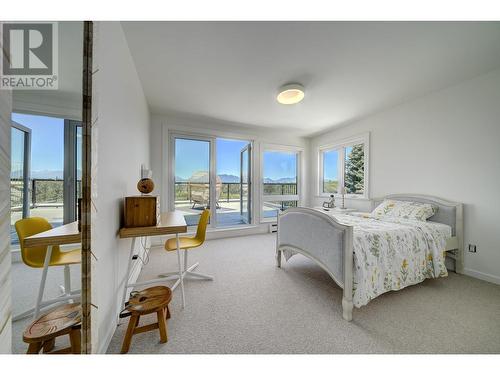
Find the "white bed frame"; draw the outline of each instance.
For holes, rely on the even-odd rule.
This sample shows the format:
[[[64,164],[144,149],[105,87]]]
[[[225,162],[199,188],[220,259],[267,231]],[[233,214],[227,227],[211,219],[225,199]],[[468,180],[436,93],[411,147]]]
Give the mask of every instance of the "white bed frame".
[[[296,207],[288,209],[279,215],[276,251],[276,261],[277,267],[282,268],[282,252],[289,250],[306,256],[322,267],[343,290],[342,306],[343,310],[343,318],[348,321],[352,321],[353,301],[353,227],[341,224],[333,217],[316,209]],[[437,213],[428,220],[452,225],[452,236],[448,241],[446,247],[447,255],[454,260],[455,265],[454,270],[458,273],[463,273],[463,208],[462,204],[431,196],[414,194],[393,194],[373,201],[374,207],[384,199],[389,199],[430,203],[436,205],[441,209],[442,214]],[[336,260],[332,265],[332,259]]]

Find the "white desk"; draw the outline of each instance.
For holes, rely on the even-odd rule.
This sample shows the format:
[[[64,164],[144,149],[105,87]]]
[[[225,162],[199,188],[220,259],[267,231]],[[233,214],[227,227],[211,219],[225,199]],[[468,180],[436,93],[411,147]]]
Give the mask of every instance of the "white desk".
[[[179,268],[179,276],[182,275],[179,242],[179,233],[187,233],[187,226],[183,214],[177,211],[173,211],[160,214],[160,221],[156,226],[128,228],[121,228],[119,232],[120,238],[132,238],[129,256],[126,276],[121,307],[125,307],[127,288],[166,281],[169,278],[158,278],[135,283],[128,283],[134,254],[136,239],[138,237],[147,237],[151,236],[175,234],[177,241],[177,252]],[[184,285],[181,277],[180,283],[182,296],[182,306],[185,306]]]
[[[42,246],[47,246],[42,275],[35,307],[13,317],[13,321],[17,321],[33,314],[34,318],[38,317],[41,310],[54,304],[69,300],[80,299],[80,290],[72,291],[70,281],[69,266],[64,266],[64,293],[60,296],[43,302],[43,297],[47,275],[53,247],[57,245],[72,244],[81,243],[81,234],[78,229],[78,222],[76,221],[24,238],[23,246],[27,248]]]

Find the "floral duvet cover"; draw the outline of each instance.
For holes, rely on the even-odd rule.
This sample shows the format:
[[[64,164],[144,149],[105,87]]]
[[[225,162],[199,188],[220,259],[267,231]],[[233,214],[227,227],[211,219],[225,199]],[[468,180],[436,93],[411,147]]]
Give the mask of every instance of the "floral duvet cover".
[[[445,248],[447,240],[451,237],[451,226],[434,222],[403,219],[399,218],[377,218],[354,216],[346,214],[332,214],[342,224],[353,226],[354,273],[353,298],[354,306],[359,307],[365,305],[372,299],[386,292],[397,290],[419,283],[428,278],[434,278],[447,276],[447,271],[445,265]]]

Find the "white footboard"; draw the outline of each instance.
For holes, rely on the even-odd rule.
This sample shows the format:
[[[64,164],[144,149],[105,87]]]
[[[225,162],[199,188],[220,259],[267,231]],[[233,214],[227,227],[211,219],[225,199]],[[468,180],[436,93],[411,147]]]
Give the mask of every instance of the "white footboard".
[[[308,208],[290,208],[278,216],[278,228],[276,254],[277,267],[281,267],[282,252],[287,251],[299,253],[311,259],[324,269],[343,290],[342,306],[343,310],[343,318],[348,321],[352,320],[353,300],[353,236],[352,227],[341,224],[334,218],[320,211]]]

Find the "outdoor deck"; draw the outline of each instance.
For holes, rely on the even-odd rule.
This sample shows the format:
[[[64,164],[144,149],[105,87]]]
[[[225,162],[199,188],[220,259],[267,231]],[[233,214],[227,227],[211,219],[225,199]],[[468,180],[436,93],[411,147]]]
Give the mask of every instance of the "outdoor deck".
[[[228,202],[227,200],[219,201],[219,208],[217,208],[217,226],[223,227],[240,225],[245,223],[240,213],[240,199],[233,199]],[[188,226],[197,225],[199,218],[199,216],[205,207],[197,205],[192,209],[193,204],[188,201],[177,201],[175,207],[175,208],[183,213]],[[275,207],[264,207],[264,217],[271,217],[276,216],[276,213],[279,208]]]

